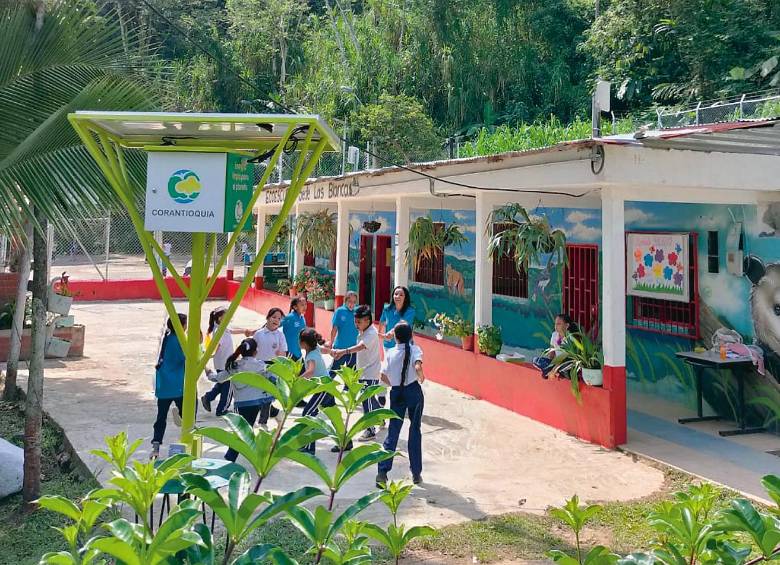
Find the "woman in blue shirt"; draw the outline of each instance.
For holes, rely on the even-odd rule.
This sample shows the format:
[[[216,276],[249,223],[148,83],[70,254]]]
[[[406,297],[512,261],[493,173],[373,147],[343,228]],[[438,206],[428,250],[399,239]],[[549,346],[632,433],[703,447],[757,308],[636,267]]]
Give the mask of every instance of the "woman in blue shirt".
[[[410,293],[407,287],[401,286],[396,286],[393,291],[391,302],[385,306],[380,318],[380,336],[384,338],[384,345],[385,354],[396,345],[393,331],[395,327],[399,322],[404,321],[413,329],[416,312],[411,305]]]
[[[304,317],[307,307],[307,302],[305,297],[296,297],[291,300],[290,312],[286,315],[282,321],[281,326],[287,345],[288,352],[293,359],[297,361],[301,359],[302,355],[299,340],[299,335],[306,327],[306,322]]]
[[[179,412],[173,416],[176,421],[182,412],[184,379],[185,371],[185,356],[178,338],[173,328],[172,321],[168,318],[166,332],[163,338],[157,363],[155,367],[155,396],[157,400],[157,415],[153,427],[152,449],[151,457],[156,459],[159,455],[159,451],[167,426],[167,418],[171,405],[175,403],[175,409]],[[187,319],[186,314],[177,314],[182,326],[186,331]]]

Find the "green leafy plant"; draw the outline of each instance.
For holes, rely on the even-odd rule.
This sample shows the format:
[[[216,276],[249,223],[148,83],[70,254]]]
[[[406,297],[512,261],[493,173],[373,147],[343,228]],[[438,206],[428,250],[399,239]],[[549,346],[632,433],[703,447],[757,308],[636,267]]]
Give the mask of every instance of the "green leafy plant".
[[[107,559],[127,565],[198,563],[204,565],[246,565],[263,562],[294,564],[298,563],[274,544],[250,542],[254,531],[280,516],[289,519],[311,543],[306,553],[315,561],[346,565],[374,563],[369,537],[389,539],[397,557],[412,538],[432,532],[429,528],[405,528],[394,522],[387,531],[355,519],[361,512],[382,498],[395,514],[405,495],[396,491],[373,491],[337,512],[335,508],[337,493],[356,475],[395,454],[372,442],[347,451],[347,446],[357,434],[383,420],[397,417],[393,411],[384,408],[362,415],[361,403],[382,390],[380,386],[363,387],[359,371],[344,366],[335,378],[307,379],[300,377],[301,363],[278,357],[268,370],[276,378],[253,373],[238,373],[231,378],[272,394],[285,412],[282,424],[275,431],[255,430],[236,413],[224,417],[229,429],[206,427],[197,429],[195,433],[236,450],[246,459],[258,478],[253,489],[248,471],[233,472],[223,490],[193,468],[191,455],[180,454],[161,461],[140,462],[132,459],[142,440],[130,443],[124,433],[106,439],[106,449],[93,452],[111,466],[112,476],[107,487],[92,491],[80,505],[61,497],[42,497],[40,507],[66,515],[73,523],[60,529],[68,544],[68,551],[47,554],[41,563],[81,565],[104,564]],[[264,480],[284,458],[312,470],[327,489],[307,485],[281,495],[258,491]],[[292,410],[304,397],[326,391],[333,396],[337,405],[325,409],[316,417],[300,418],[285,431],[283,426]],[[172,508],[155,532],[150,510],[165,484],[181,483],[188,498]],[[331,470],[313,455],[299,451],[303,447],[326,436],[340,446],[336,466]],[[206,505],[223,524],[225,552],[218,558],[210,530],[198,521]],[[117,514],[123,507],[136,514],[136,524],[124,518],[106,521],[104,516]],[[327,503],[313,504],[315,498],[327,496]],[[236,555],[240,547],[248,547],[242,554]]]
[[[566,238],[563,231],[551,227],[545,215],[539,216],[529,214],[523,206],[516,203],[511,203],[492,211],[486,227],[486,232],[489,238],[488,251],[490,257],[503,256],[510,257],[515,263],[518,270],[528,270],[529,263],[539,264],[542,254],[549,254],[547,268],[551,264],[553,257],[557,257],[558,262],[566,262]]]
[[[571,380],[572,392],[577,399],[581,398],[579,383],[580,375],[583,369],[600,369],[603,365],[603,353],[600,343],[593,340],[585,333],[571,333],[565,338],[557,349],[548,349],[546,353],[552,352],[556,354],[552,364],[555,371],[566,373]]]
[[[311,267],[304,267],[296,274],[293,281],[296,292],[312,292],[316,287],[318,274],[317,270]]]
[[[289,279],[281,279],[277,281],[277,291],[282,294],[288,294],[292,286],[292,281]]]
[[[574,495],[563,507],[550,509],[550,514],[564,523],[574,532],[575,540],[576,558],[558,550],[549,551],[548,555],[556,562],[562,565],[610,565],[618,562],[619,556],[611,552],[603,546],[597,546],[593,548],[583,557],[580,536],[584,527],[602,508],[598,505],[592,505],[580,506],[578,495]]]
[[[458,315],[451,317],[443,313],[438,313],[431,319],[431,323],[445,336],[451,336],[463,338],[473,335],[474,329],[473,321],[464,319],[462,316]]]
[[[317,255],[329,255],[336,245],[337,229],[336,222],[337,214],[330,212],[326,209],[315,212],[303,212],[298,216],[296,225],[298,246],[300,251],[306,253],[311,253]]]
[[[409,230],[408,243],[405,253],[405,261],[407,265],[411,264],[416,271],[422,259],[432,261],[440,256],[444,251],[445,247],[453,245],[460,246],[468,241],[458,226],[454,224],[447,226],[434,222],[431,216],[421,216],[412,223]]]
[[[476,328],[478,348],[481,353],[494,357],[500,352],[503,345],[502,336],[500,327],[492,325],[482,325]]]
[[[413,485],[407,483],[395,481],[389,481],[384,487],[380,499],[390,512],[393,519],[392,523],[386,530],[370,523],[363,527],[363,531],[370,537],[384,545],[393,557],[397,565],[404,550],[411,541],[417,538],[434,535],[435,529],[425,526],[418,526],[407,528],[402,524],[398,524],[398,513],[400,505],[412,490]]]

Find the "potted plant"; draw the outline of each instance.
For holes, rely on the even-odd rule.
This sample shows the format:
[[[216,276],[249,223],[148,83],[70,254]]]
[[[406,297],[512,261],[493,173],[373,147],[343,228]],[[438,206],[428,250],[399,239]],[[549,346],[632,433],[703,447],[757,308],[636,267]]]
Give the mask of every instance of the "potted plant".
[[[321,293],[322,299],[324,303],[324,308],[328,310],[333,311],[335,307],[335,282],[333,277],[329,275],[323,275],[318,282]]]
[[[457,225],[452,224],[442,229],[433,220],[430,216],[423,216],[415,220],[410,227],[407,247],[405,251],[405,261],[407,265],[411,263],[417,271],[420,259],[435,260],[446,246],[455,245],[459,246],[468,241]]]
[[[300,214],[297,219],[297,236],[299,251],[316,255],[330,255],[331,251],[336,246],[337,232],[337,214],[324,209],[317,212],[309,213],[305,212]]]
[[[496,357],[500,352],[503,345],[501,331],[500,327],[492,325],[481,325],[476,329],[477,337],[477,343],[479,352],[492,357]]]
[[[53,278],[49,287],[48,294],[48,302],[47,311],[67,317],[73,301],[73,296],[68,287],[68,276],[65,271],[60,276]]]
[[[312,292],[315,290],[318,273],[313,267],[304,267],[294,277],[293,281],[296,294],[302,294],[308,298],[308,293]]]
[[[537,264],[541,263],[541,255],[549,255],[546,267],[549,267],[554,256],[561,262],[566,260],[566,238],[564,232],[559,229],[552,229],[546,216],[530,215],[525,208],[519,204],[513,202],[495,210],[491,214],[486,228],[489,239],[488,252],[491,258],[497,255],[511,257],[515,262],[518,269],[527,270],[531,262]],[[500,226],[499,230],[494,231],[494,226]]]
[[[461,338],[462,349],[470,351],[473,350],[474,343],[473,328],[473,322],[465,319],[459,315],[451,317],[443,313],[438,313],[430,322],[439,330],[436,337],[440,340],[445,336],[457,337]]]
[[[288,294],[292,297],[295,296],[296,291],[290,279],[284,278],[286,279],[281,279],[277,281],[277,289],[280,294]]]
[[[556,356],[553,360],[554,371],[560,374],[567,374],[571,381],[573,393],[578,400],[580,399],[579,379],[581,375],[584,382],[591,386],[603,386],[603,352],[600,344],[592,339],[585,333],[574,333],[568,335],[563,341],[556,352]]]

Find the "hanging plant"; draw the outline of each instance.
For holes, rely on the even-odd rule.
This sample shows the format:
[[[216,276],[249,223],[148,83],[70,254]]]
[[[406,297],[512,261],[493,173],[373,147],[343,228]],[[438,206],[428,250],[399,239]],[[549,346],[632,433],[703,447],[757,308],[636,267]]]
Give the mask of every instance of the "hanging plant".
[[[299,249],[305,253],[309,253],[322,256],[330,254],[336,245],[337,233],[337,215],[326,210],[322,210],[312,213],[305,213],[300,214],[297,220],[297,234]]]
[[[422,216],[414,221],[410,227],[407,247],[405,253],[405,261],[407,265],[412,262],[414,269],[418,269],[420,260],[424,258],[431,261],[438,257],[446,246],[456,245],[460,247],[468,241],[457,225],[451,224],[443,228],[437,225],[430,216]]]
[[[381,222],[372,219],[370,220],[364,221],[362,226],[364,231],[372,234],[377,232],[381,227]]]
[[[515,262],[518,270],[527,270],[531,262],[539,264],[542,254],[549,254],[547,268],[551,264],[553,257],[557,257],[558,262],[566,262],[566,238],[564,232],[559,229],[552,229],[546,216],[530,215],[525,208],[519,204],[513,202],[491,212],[486,229],[489,239],[488,252],[491,258],[497,255],[511,257]],[[493,234],[493,228],[497,224],[503,228]]]

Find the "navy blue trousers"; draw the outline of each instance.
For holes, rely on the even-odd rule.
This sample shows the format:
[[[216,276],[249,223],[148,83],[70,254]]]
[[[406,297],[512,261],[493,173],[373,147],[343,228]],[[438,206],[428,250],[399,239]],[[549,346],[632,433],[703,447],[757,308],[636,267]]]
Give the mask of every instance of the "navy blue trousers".
[[[422,467],[421,438],[421,423],[424,406],[424,396],[421,386],[417,381],[406,386],[393,386],[390,391],[390,407],[400,419],[390,419],[388,433],[383,445],[384,449],[388,451],[395,451],[404,420],[408,416],[410,423],[407,446],[411,470],[413,475],[421,475]],[[379,471],[387,473],[392,469],[393,459],[387,459],[378,464]]]

